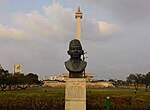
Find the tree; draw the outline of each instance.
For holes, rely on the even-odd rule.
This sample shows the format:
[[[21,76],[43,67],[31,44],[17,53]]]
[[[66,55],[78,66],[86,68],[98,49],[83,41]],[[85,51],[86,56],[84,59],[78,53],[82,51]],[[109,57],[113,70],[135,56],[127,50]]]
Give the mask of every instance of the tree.
[[[130,74],[127,78],[127,83],[130,84],[134,84],[135,88],[135,90],[138,90],[139,83],[140,84],[144,83],[143,82],[144,76],[145,75],[136,73],[134,74]]]
[[[116,84],[117,86],[121,86],[126,85],[126,81],[120,80],[116,80]]]
[[[4,70],[0,64],[0,86],[2,90],[2,91],[6,91],[5,90],[7,86],[7,78],[9,74],[8,70]]]
[[[37,74],[29,73],[28,75],[20,74],[21,73],[16,74],[12,75],[14,74],[10,74],[8,70],[4,70],[0,64],[0,87],[2,90],[3,92],[8,86],[10,91],[13,86],[15,91],[17,88],[24,89],[26,89],[29,84],[40,84],[40,81],[38,80],[38,76]]]
[[[22,89],[26,89],[27,88],[29,84],[39,84],[38,76],[36,74],[30,73],[28,75],[20,74],[16,74],[14,75],[10,74],[7,79],[8,85],[11,91],[11,86],[15,87],[14,88],[14,90],[19,89],[17,88]]]
[[[28,73],[30,74],[26,75],[26,77],[28,84],[39,84],[38,75],[33,73]]]
[[[28,83],[25,75],[23,74],[15,74],[17,82],[16,81],[17,85],[17,88],[24,89],[26,89],[28,85]]]
[[[143,81],[145,85],[146,89],[145,87],[146,91],[147,91],[150,85],[150,72],[148,72],[145,76],[144,80]]]
[[[14,87],[16,83],[14,82],[16,81],[14,77],[14,75],[10,74],[7,76],[7,84],[9,88],[9,90],[11,90],[13,85]]]

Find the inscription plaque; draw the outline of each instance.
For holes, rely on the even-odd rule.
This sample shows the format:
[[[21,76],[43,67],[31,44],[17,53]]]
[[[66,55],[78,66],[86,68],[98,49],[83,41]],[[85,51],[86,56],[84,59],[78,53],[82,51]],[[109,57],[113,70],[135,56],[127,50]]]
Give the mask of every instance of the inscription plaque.
[[[84,78],[69,78],[68,80],[67,78],[66,85],[65,99],[65,103],[66,107],[65,105],[65,110],[86,110],[86,79]],[[82,108],[84,109],[81,109]]]

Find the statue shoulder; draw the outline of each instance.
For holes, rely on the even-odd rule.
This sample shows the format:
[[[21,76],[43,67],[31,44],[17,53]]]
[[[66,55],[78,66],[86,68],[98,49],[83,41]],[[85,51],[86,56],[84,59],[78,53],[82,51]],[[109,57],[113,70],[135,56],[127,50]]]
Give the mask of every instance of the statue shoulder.
[[[81,61],[81,64],[80,65],[85,68],[87,66],[87,62],[85,61]]]
[[[82,63],[87,65],[87,62],[86,61],[82,61]]]
[[[66,61],[63,63],[67,64],[70,63],[70,60]]]
[[[67,67],[71,65],[71,61],[69,60],[63,63],[65,63],[65,67],[66,65]]]

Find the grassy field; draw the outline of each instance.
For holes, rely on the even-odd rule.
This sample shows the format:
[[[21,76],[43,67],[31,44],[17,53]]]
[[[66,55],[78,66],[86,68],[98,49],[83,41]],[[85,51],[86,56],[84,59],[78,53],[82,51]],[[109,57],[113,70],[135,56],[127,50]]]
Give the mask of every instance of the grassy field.
[[[40,89],[30,90],[8,91],[4,92],[0,92],[0,110],[64,110],[65,104],[65,92],[64,88],[44,88]],[[87,110],[106,110],[106,97],[110,95],[111,110],[150,110],[150,92],[141,91],[137,91],[136,95],[134,91],[135,90],[130,90],[112,89],[87,89]]]
[[[64,106],[65,102],[64,97],[64,89],[50,88],[51,89],[30,90],[26,90],[12,91],[0,92],[0,110],[64,110]]]
[[[111,110],[150,110],[150,92],[141,91],[137,91],[136,94],[134,90],[130,90],[114,89],[94,89],[90,90],[90,88],[87,92],[87,102],[89,110],[93,109],[94,110],[94,106],[95,108],[95,110],[105,110],[106,108],[106,97],[109,96],[110,98],[111,106]]]

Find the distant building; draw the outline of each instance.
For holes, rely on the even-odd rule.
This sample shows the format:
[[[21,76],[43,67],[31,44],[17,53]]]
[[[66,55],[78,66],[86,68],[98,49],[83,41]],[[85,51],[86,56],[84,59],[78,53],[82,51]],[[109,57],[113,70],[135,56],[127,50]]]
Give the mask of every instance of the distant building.
[[[64,73],[58,76],[55,75],[50,77],[51,78],[47,78],[43,80],[44,82],[48,83],[50,81],[54,81],[52,82],[57,81],[66,81],[67,78],[69,78],[69,73]],[[91,73],[87,73],[86,72],[85,77],[88,83],[89,82],[90,82],[95,75]]]
[[[54,86],[52,87],[57,86],[63,87],[62,86],[64,87],[66,79],[69,78],[69,73],[63,73],[63,74],[56,76],[57,75],[52,76],[49,78],[47,78],[43,80],[44,86],[52,86],[50,87]],[[95,75],[91,73],[87,73],[86,72],[85,77],[88,83],[89,82],[90,82]]]
[[[86,73],[85,75],[86,79],[88,82],[92,81],[92,78],[96,76],[95,75],[94,73]]]
[[[114,87],[113,83],[108,81],[106,82],[91,82],[87,83],[87,87],[92,88],[101,88]]]
[[[22,72],[22,65],[18,64],[15,64],[14,67],[14,74],[21,74]]]
[[[87,82],[90,82],[95,75],[93,74],[95,73],[86,73],[85,76]],[[69,73],[63,73],[62,76],[64,80],[67,78],[69,78]]]
[[[102,88],[113,87],[115,86],[111,83],[113,82],[87,82],[86,84],[87,88]],[[48,79],[46,80],[47,79],[43,80],[44,85],[42,86],[56,87],[65,87],[66,84],[65,81],[56,81]]]
[[[43,86],[56,87],[65,87],[65,82],[55,81],[53,81],[48,79],[46,80],[47,79],[43,80],[44,85]]]
[[[51,76],[50,79],[52,81],[58,80],[60,78],[57,76]]]

